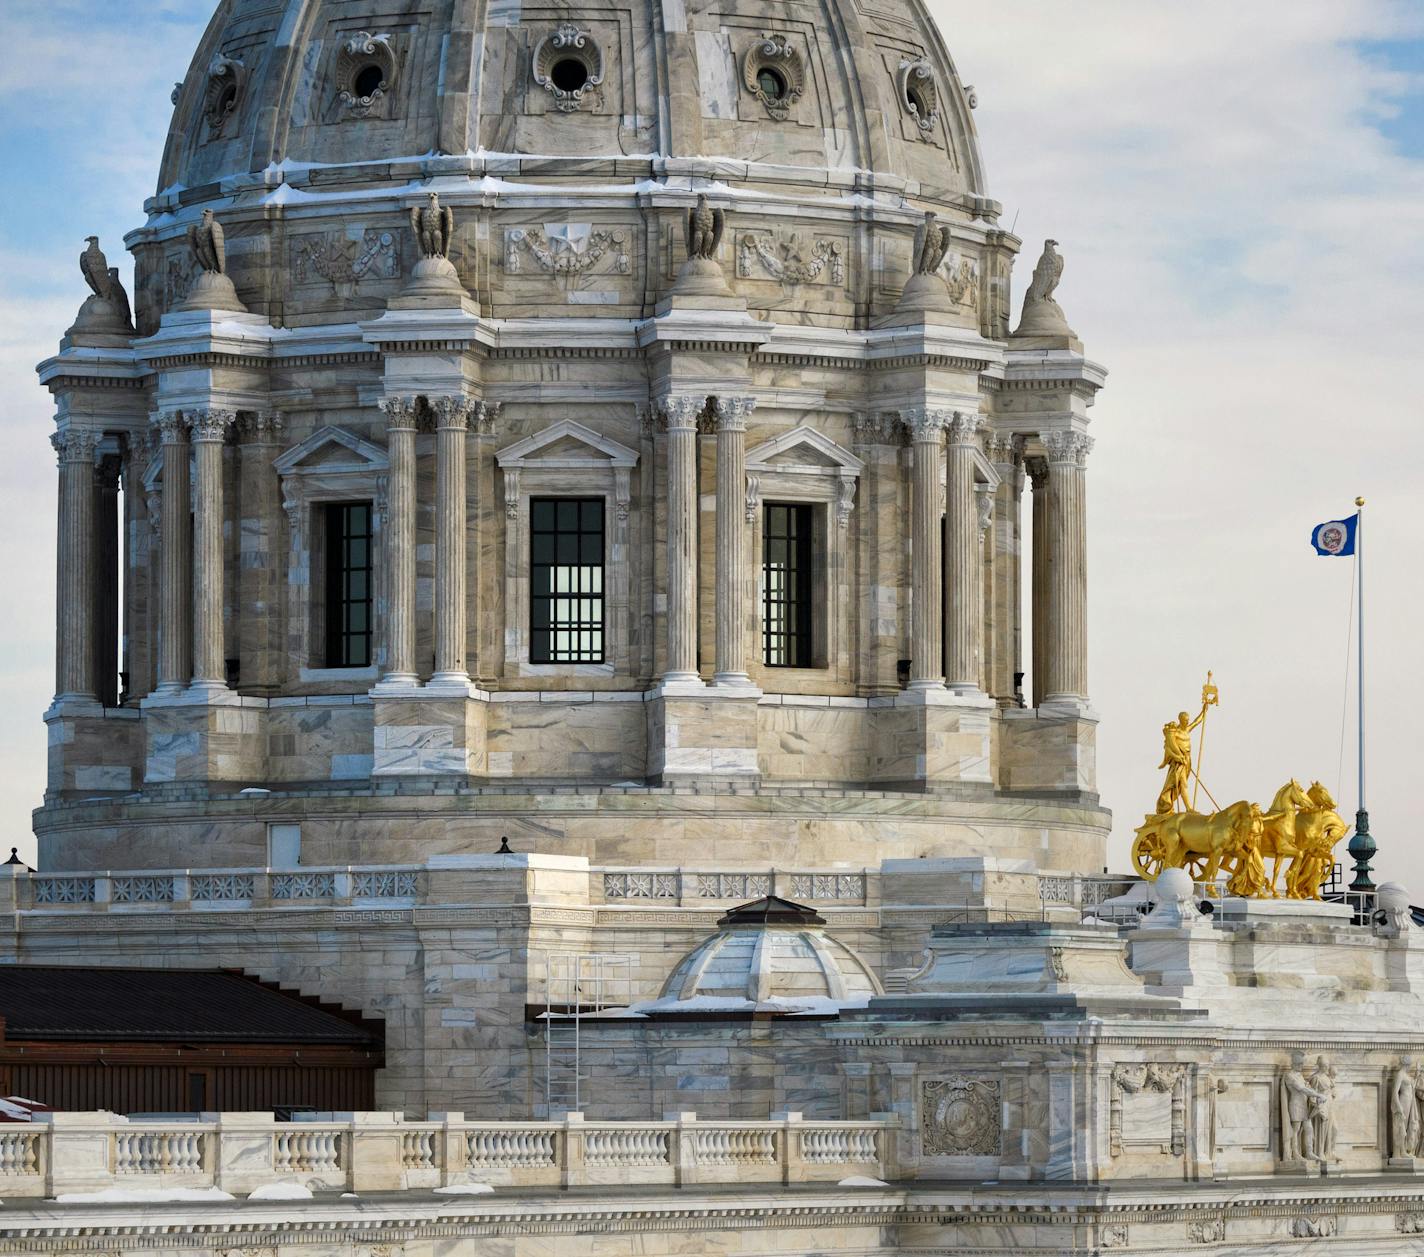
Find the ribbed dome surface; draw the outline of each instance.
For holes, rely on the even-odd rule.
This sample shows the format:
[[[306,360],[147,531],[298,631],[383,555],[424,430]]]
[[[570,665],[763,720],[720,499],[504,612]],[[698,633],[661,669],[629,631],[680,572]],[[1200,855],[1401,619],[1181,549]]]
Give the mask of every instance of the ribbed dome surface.
[[[637,1007],[640,1012],[671,1013],[682,1011],[820,1011],[832,1004],[859,1003],[878,993],[879,987],[867,967],[851,950],[816,926],[736,925],[718,932],[685,956],[674,969],[657,1001]]]
[[[180,87],[158,188],[198,190],[225,177],[263,171],[273,164],[343,166],[439,154],[577,156],[599,177],[645,178],[648,160],[719,159],[732,182],[752,167],[870,171],[917,186],[923,196],[948,200],[983,189],[966,93],[920,0],[785,0],[774,5],[697,0],[594,0],[574,8],[499,0],[436,0],[429,4],[376,5],[368,0],[222,0]],[[363,176],[380,181],[383,172],[372,166]]]

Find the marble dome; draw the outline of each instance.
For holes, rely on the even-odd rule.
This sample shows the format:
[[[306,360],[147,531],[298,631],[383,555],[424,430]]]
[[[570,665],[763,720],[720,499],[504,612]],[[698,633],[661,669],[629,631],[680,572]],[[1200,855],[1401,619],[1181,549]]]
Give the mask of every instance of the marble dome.
[[[825,919],[814,911],[773,896],[733,909],[721,918],[718,932],[689,952],[674,968],[657,1000],[633,1006],[635,1011],[646,1014],[753,1012],[791,1013],[823,1012],[848,1005],[862,1004],[881,991],[871,971],[845,944],[825,933]]]
[[[839,0],[758,5],[657,0],[553,6],[444,0],[406,12],[360,0],[222,0],[174,97],[175,109],[158,186],[221,193],[220,181],[280,164],[346,168],[370,162],[361,179],[404,182],[404,173],[378,165],[425,155],[581,158],[584,174],[626,182],[658,174],[688,174],[700,163],[720,163],[728,179],[824,182],[826,171],[870,173],[944,202],[983,190],[967,92],[923,4],[915,0]]]

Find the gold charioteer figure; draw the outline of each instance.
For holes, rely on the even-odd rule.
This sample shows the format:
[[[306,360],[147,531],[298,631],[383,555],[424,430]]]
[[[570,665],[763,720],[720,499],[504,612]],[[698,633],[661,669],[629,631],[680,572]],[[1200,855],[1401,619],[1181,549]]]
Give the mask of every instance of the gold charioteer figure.
[[[1284,895],[1298,899],[1320,899],[1320,888],[1333,861],[1333,848],[1348,831],[1327,788],[1315,781],[1307,791],[1293,778],[1277,791],[1268,810],[1244,799],[1203,815],[1187,797],[1188,782],[1205,790],[1200,778],[1201,748],[1207,711],[1219,701],[1209,672],[1202,694],[1202,709],[1194,721],[1186,711],[1163,727],[1164,749],[1162,764],[1168,773],[1155,809],[1137,829],[1132,851],[1133,866],[1145,879],[1154,880],[1164,868],[1184,867],[1194,879],[1214,885],[1219,873],[1227,876],[1226,893],[1244,897],[1278,897],[1283,862],[1287,861]],[[1193,765],[1191,734],[1201,727],[1202,736]]]

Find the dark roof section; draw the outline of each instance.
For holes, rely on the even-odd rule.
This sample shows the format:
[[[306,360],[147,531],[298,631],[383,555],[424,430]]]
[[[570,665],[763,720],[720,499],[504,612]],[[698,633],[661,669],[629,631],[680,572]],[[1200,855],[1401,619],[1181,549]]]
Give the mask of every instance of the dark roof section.
[[[719,927],[768,925],[826,925],[825,919],[812,909],[777,896],[771,895],[733,908],[721,917],[718,923]]]
[[[238,971],[51,966],[0,964],[0,1011],[6,1040],[263,1043],[317,1046],[345,1046],[382,1051],[384,1037],[381,1024],[332,1005],[285,991]]]

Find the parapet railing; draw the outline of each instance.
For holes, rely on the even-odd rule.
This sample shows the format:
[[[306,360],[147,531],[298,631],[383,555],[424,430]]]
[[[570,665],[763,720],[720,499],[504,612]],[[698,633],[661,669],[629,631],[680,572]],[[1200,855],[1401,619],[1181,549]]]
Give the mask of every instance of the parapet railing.
[[[449,1113],[427,1122],[409,1122],[393,1113],[353,1113],[278,1124],[269,1114],[222,1113],[191,1121],[140,1121],[102,1112],[40,1114],[33,1124],[0,1129],[0,1198],[45,1197],[110,1189],[160,1189],[214,1187],[238,1196],[275,1182],[294,1182],[313,1190],[383,1191],[481,1184],[491,1187],[565,1187],[625,1183],[672,1186],[752,1182],[835,1182],[852,1175],[896,1178],[898,1119],[888,1115],[860,1121],[807,1121],[798,1113],[777,1114],[765,1122],[700,1121],[690,1112],[665,1121],[587,1121],[578,1113],[550,1122],[477,1122]]]
[[[24,909],[102,908],[192,906],[242,908],[258,905],[315,904],[347,905],[370,901],[416,901],[425,895],[427,871],[420,866],[338,867],[303,867],[296,869],[229,869],[77,873],[20,873],[13,876],[15,906]]]
[[[726,872],[698,869],[640,867],[636,868],[596,870],[596,890],[606,903],[652,901],[666,905],[693,906],[703,901],[743,902],[773,895],[799,902],[833,901],[854,907],[867,904],[868,888],[877,870],[843,868],[820,870],[790,869]]]

